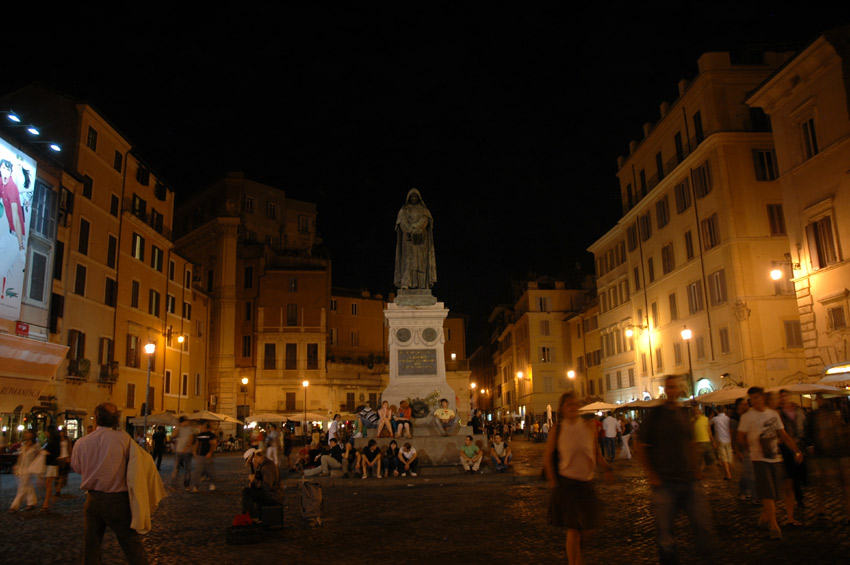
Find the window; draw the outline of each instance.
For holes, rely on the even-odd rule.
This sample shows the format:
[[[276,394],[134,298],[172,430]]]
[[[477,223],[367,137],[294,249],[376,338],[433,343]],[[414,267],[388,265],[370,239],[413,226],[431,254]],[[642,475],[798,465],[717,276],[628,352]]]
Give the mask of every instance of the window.
[[[336,328],[331,328],[329,332],[329,345],[333,346],[339,344],[338,337],[338,329]]]
[[[83,185],[82,194],[87,199],[91,200],[93,191],[93,180],[89,175],[84,175],[83,181]]]
[[[677,297],[675,293],[671,293],[668,298],[669,302],[669,306],[670,318],[671,322],[678,320],[678,314]]]
[[[85,296],[85,292],[86,278],[87,270],[85,266],[78,264],[76,267],[76,272],[74,288],[74,293],[81,296]]]
[[[543,312],[547,312],[551,311],[551,301],[550,297],[546,296],[539,296],[538,299],[538,311]]]
[[[248,289],[253,288],[253,266],[245,266],[244,271],[243,288]]]
[[[172,394],[172,373],[170,370],[166,370],[164,376],[164,394]]]
[[[775,152],[773,149],[763,150],[754,149],[753,153],[756,181],[772,181],[778,178],[778,172]]]
[[[641,198],[647,194],[647,186],[645,170],[641,170],[639,174],[640,184],[640,192]]]
[[[119,213],[120,205],[120,201],[117,195],[113,194],[112,193],[110,203],[110,214],[117,218]]]
[[[708,160],[700,166],[692,170],[692,175],[694,186],[694,192],[697,198],[702,198],[711,192],[712,188]]]
[[[184,397],[188,395],[188,374],[184,372],[181,376],[181,395],[184,396]]]
[[[244,211],[247,213],[254,213],[254,201],[253,196],[245,195],[244,200]]]
[[[290,292],[297,292],[298,288],[298,279],[294,277],[290,277],[288,283]]]
[[[117,298],[117,285],[116,280],[106,276],[105,283],[105,290],[104,303],[109,306],[114,307],[116,306]]]
[[[639,267],[635,267],[633,271],[634,287],[637,292],[641,289],[641,285]]]
[[[638,243],[637,234],[637,228],[635,223],[627,228],[627,238],[628,250],[632,251],[637,248]]]
[[[828,330],[834,330],[843,329],[847,327],[844,306],[839,306],[835,307],[827,308],[827,312]]]
[[[704,250],[708,250],[713,248],[720,244],[719,224],[717,215],[716,213],[701,222],[703,245]]]
[[[140,363],[141,345],[139,337],[134,335],[127,335],[127,351],[126,366],[134,368],[140,368]]]
[[[832,228],[831,216],[825,216],[822,218],[813,222],[806,226],[806,231],[811,265],[814,270],[826,267],[839,261],[839,259],[837,255]]]
[[[725,303],[727,300],[727,293],[725,277],[725,270],[721,269],[713,273],[708,276],[709,294],[710,303],[713,306]]]
[[[149,306],[148,313],[154,316],[159,317],[160,307],[160,301],[161,295],[156,291],[150,288],[149,293]]]
[[[133,280],[131,284],[131,304],[130,302],[131,307],[135,308],[139,308],[139,304],[140,282]]]
[[[693,122],[696,141],[697,144],[701,143],[704,139],[704,134],[702,122],[701,118],[701,114],[698,110],[693,116]]]
[[[319,368],[318,359],[318,344],[314,343],[307,343],[307,370],[316,370]]]
[[[786,340],[786,348],[803,348],[803,341],[800,322],[796,320],[784,320],[784,325]]]
[[[631,387],[635,387],[635,377],[634,370],[635,369],[632,368],[628,369],[628,386]]]
[[[331,299],[330,302],[330,311],[335,312],[339,311],[338,310],[338,304],[337,299]]]
[[[554,380],[552,376],[543,376],[543,392],[551,393],[554,389]]]
[[[662,348],[658,346],[655,350],[656,371],[663,371],[663,361]]]
[[[28,275],[29,283],[27,298],[33,301],[46,305],[47,283],[47,275],[48,255],[37,250],[34,245],[30,245],[30,263]]]
[[[117,171],[121,172],[123,165],[123,156],[117,149],[114,154],[113,168]]]
[[[657,177],[660,182],[664,177],[664,172],[662,155],[661,151],[657,152],[655,157],[657,172]]]
[[[96,151],[97,145],[98,133],[93,127],[89,126],[87,136],[86,142],[86,146],[91,149]]]
[[[136,178],[137,182],[138,182],[143,186],[148,186],[150,181],[150,171],[141,166],[137,168]]]
[[[75,363],[85,358],[85,333],[71,329],[68,334],[68,344],[69,346],[68,357],[74,368],[78,368],[78,363]],[[77,373],[70,373],[71,367],[69,367],[69,374],[79,374]]]
[[[548,363],[552,361],[552,351],[550,347],[540,347],[539,358],[541,362]]]
[[[788,262],[782,261],[784,262],[772,262],[772,270],[778,270],[783,274],[779,279],[774,281],[774,285],[775,295],[793,294],[795,292],[795,288],[793,280],[793,273],[791,264]]]
[[[287,411],[296,411],[296,393],[292,392],[286,392],[285,402],[285,406]],[[355,410],[354,397],[354,393],[347,393],[347,399],[350,394],[351,400],[351,411]]]
[[[208,292],[212,292],[214,287],[214,269],[208,269],[207,272],[207,283],[206,287]]]
[[[158,272],[162,272],[163,266],[163,251],[155,245],[152,245],[151,260],[151,267],[158,271]]]
[[[351,315],[356,316],[358,315],[358,304],[356,303],[352,303],[350,308],[351,314]]]
[[[252,336],[248,335],[242,335],[242,358],[250,358],[252,353],[251,349],[252,341]]]
[[[191,315],[192,305],[188,302],[184,302],[183,305],[183,309],[182,316],[183,318],[191,320]]]
[[[166,185],[159,181],[156,181],[154,189],[154,194],[157,199],[164,202],[167,198],[167,189]],[[161,231],[161,224],[159,227]]]
[[[137,233],[133,233],[131,255],[135,258],[141,261],[144,261],[144,256],[145,242],[143,237]]]
[[[293,370],[297,369],[297,344],[293,343],[287,343],[285,347],[285,370]]]
[[[266,370],[272,370],[276,369],[276,343],[264,343],[264,364],[263,368]]]
[[[805,158],[808,159],[819,153],[817,138],[815,129],[814,118],[810,118],[801,124],[801,128],[803,140],[803,145]]]
[[[656,203],[656,221],[658,229],[661,229],[669,223],[669,209],[668,198],[666,194],[665,196]]]
[[[676,153],[676,158],[679,163],[684,159],[684,151],[683,140],[681,132],[677,132],[674,136],[674,142]]]
[[[642,352],[641,355],[641,360],[642,372],[646,373],[648,370],[647,356],[646,353]]]
[[[186,270],[185,275],[185,287],[190,288],[192,287],[193,279],[192,271],[190,270]]]
[[[131,409],[135,408],[135,383],[127,383],[126,407]]]
[[[729,331],[727,327],[723,327],[719,329],[719,335],[720,349],[722,354],[727,354],[731,352],[731,344],[730,340]]]
[[[244,321],[251,321],[252,319],[253,306],[252,301],[248,301],[245,303],[244,314]]]
[[[641,241],[646,241],[652,236],[651,216],[649,212],[644,215],[639,217],[638,222],[640,233]]]
[[[630,300],[630,296],[629,285],[628,280],[624,280],[619,283],[620,302],[625,303]]]
[[[661,250],[662,260],[662,265],[663,273],[666,274],[670,272],[675,269],[675,258],[674,254],[673,243],[672,242],[661,248],[663,249]]]
[[[654,260],[651,256],[647,260],[647,270],[648,276],[650,283],[654,281],[655,277],[654,268]]]
[[[360,343],[359,342],[359,332],[355,330],[350,332],[350,338],[351,346],[354,347],[359,347]]]
[[[277,206],[275,203],[269,202],[266,208],[266,214],[267,218],[272,219],[277,219]]]
[[[681,342],[676,341],[673,345],[674,353],[674,363],[677,367],[683,365],[683,357],[682,346]]]
[[[156,232],[161,234],[163,232],[164,224],[164,215],[152,207],[150,215],[149,224]]]
[[[658,312],[658,307],[657,302],[653,302],[650,306],[651,322],[651,328],[657,328],[660,324]]]
[[[694,249],[692,232],[690,230],[685,233],[684,240],[685,238],[685,244],[686,256],[688,260],[694,259]]]
[[[56,224],[56,215],[57,195],[49,186],[40,181],[36,181],[35,188],[33,195],[30,228],[31,232],[39,234],[50,240],[54,240]]]
[[[309,217],[302,215],[298,215],[298,231],[301,233],[309,233]]]
[[[287,326],[298,326],[298,308],[297,304],[287,304]]]
[[[540,334],[543,336],[549,336],[550,334],[550,325],[549,320],[544,320],[540,321]]]
[[[194,377],[194,386],[193,393],[196,397],[201,395],[201,377],[200,373],[196,373]]]
[[[78,252],[86,256],[88,252],[89,241],[90,227],[90,223],[86,220],[81,218],[80,221],[78,243]]]
[[[700,335],[695,338],[696,351],[696,355],[698,359],[702,359],[706,357],[705,348],[705,343],[704,336]]]
[[[167,293],[166,300],[166,312],[170,314],[175,314],[176,304],[176,297],[173,295]]]
[[[674,187],[674,191],[676,203],[677,213],[681,214],[691,207],[691,195],[687,177],[678,184]]]
[[[770,233],[771,236],[782,236],[786,235],[786,230],[785,226],[783,208],[782,204],[768,204],[767,209]]]
[[[606,373],[605,378],[605,382],[606,390],[610,391],[611,389],[612,391],[611,380],[611,375],[608,373]]]
[[[171,282],[175,280],[175,272],[176,266],[174,261],[170,259],[169,263],[168,278]]]
[[[689,311],[690,314],[695,314],[703,309],[703,296],[702,287],[700,281],[695,281],[687,286]]]
[[[117,238],[109,233],[108,237],[107,256],[107,266],[114,269],[116,267],[117,257]]]
[[[144,220],[146,219],[147,214],[146,205],[146,201],[134,193],[132,200],[132,206],[131,210],[134,215]]]

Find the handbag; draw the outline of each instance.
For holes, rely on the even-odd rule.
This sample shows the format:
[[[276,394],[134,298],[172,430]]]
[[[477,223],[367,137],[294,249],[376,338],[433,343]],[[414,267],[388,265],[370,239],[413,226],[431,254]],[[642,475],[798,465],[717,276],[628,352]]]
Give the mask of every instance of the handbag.
[[[43,475],[46,470],[46,458],[47,454],[44,450],[39,450],[39,452],[31,462],[27,468],[27,473],[37,475]]]

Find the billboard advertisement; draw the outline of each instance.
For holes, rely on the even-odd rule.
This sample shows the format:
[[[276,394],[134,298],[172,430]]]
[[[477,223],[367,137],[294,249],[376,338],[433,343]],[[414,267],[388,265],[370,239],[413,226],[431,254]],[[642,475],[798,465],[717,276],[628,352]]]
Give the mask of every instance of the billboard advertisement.
[[[0,317],[11,320],[18,320],[20,316],[21,300],[24,293],[24,274],[31,207],[36,176],[36,161],[0,138]]]

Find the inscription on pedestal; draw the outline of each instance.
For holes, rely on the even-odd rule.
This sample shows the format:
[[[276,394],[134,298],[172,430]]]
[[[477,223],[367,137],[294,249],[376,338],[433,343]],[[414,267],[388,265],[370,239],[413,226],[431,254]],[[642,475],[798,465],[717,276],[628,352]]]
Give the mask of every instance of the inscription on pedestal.
[[[436,350],[432,349],[406,349],[398,351],[398,372],[399,376],[409,376],[432,375],[436,374],[437,370],[437,365]]]

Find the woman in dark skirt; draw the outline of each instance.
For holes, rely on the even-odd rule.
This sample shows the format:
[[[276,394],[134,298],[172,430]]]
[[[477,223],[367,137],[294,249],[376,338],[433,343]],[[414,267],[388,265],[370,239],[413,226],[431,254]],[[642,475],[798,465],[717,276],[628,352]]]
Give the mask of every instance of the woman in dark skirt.
[[[558,410],[559,420],[549,438],[545,452],[544,467],[549,484],[553,489],[549,509],[549,523],[566,529],[566,550],[568,562],[572,564],[581,563],[580,553],[582,540],[588,538],[598,524],[599,506],[593,484],[597,464],[603,466],[608,480],[612,479],[611,468],[603,456],[597,440],[596,425],[591,421],[581,420],[579,413],[580,403],[573,393],[566,393],[560,397]]]

